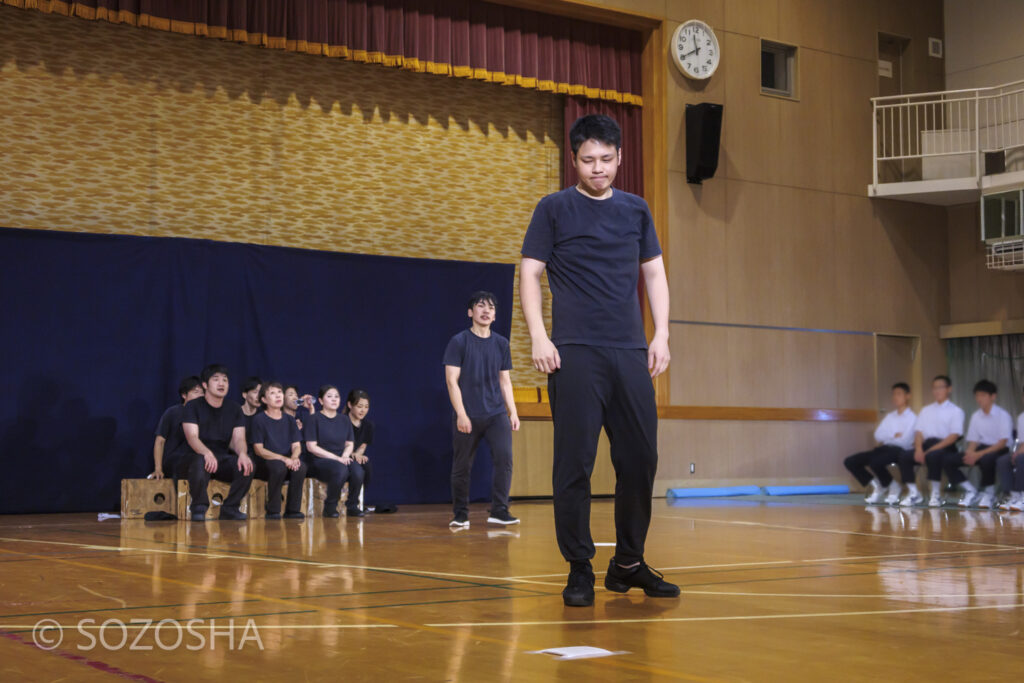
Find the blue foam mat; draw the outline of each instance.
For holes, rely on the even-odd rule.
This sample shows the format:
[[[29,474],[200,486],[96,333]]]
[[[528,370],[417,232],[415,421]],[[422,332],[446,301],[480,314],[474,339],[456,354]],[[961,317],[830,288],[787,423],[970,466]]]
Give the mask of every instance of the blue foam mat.
[[[668,489],[666,495],[668,499],[681,498],[723,497],[752,495],[758,495],[762,493],[761,489],[756,486],[736,486],[732,487],[683,488]]]
[[[821,494],[846,494],[850,493],[849,487],[845,485],[809,485],[805,486],[771,486],[765,487],[765,491],[768,495],[773,496],[808,495]]]

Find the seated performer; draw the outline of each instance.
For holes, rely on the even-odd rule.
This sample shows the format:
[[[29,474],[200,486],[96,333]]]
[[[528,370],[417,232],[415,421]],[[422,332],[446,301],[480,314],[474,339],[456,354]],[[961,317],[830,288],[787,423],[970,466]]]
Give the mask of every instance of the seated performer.
[[[898,503],[902,485],[892,477],[888,470],[888,465],[898,461],[902,454],[913,447],[914,435],[915,414],[909,406],[910,388],[906,383],[901,382],[892,385],[891,398],[893,410],[885,416],[875,431],[874,438],[877,445],[874,449],[847,457],[843,463],[862,486],[873,485],[872,493],[865,499],[868,504],[878,504],[884,502],[894,504]]]
[[[1000,509],[1018,511],[1024,511],[1024,411],[1018,416],[1016,429],[1018,445],[1015,451],[1002,456],[997,463],[997,470],[1002,484],[1003,490],[1009,493],[1007,500],[1000,505]]]
[[[943,503],[940,489],[943,462],[946,457],[956,452],[956,444],[963,432],[964,412],[949,400],[952,387],[951,379],[944,375],[934,377],[932,385],[932,394],[935,402],[923,408],[916,421],[914,451],[900,456],[901,476],[909,491],[901,502],[902,506],[907,507],[922,504],[924,499],[915,482],[915,464],[926,464],[931,488],[928,507],[941,507]]]
[[[303,519],[305,514],[301,510],[302,490],[308,467],[301,461],[301,437],[294,418],[283,413],[284,395],[283,387],[277,381],[261,385],[260,400],[265,409],[253,417],[252,436],[256,457],[254,463],[254,477],[268,481],[266,511],[266,519],[281,519],[281,492],[285,479],[289,482],[288,498],[285,507],[284,517],[290,519]]]
[[[219,481],[229,482],[231,486],[228,495],[223,502],[219,516],[221,520],[244,520],[248,517],[238,507],[251,486],[253,464],[247,453],[245,438],[244,416],[240,406],[226,399],[229,387],[228,370],[224,365],[214,364],[206,367],[200,374],[205,395],[186,404],[183,419],[183,429],[186,440],[178,465],[177,474],[179,478],[187,478],[192,499],[190,512],[192,521],[203,522],[209,503],[207,488],[211,475]]]
[[[175,458],[185,440],[182,428],[182,420],[185,404],[191,400],[203,396],[203,388],[198,376],[190,376],[185,378],[180,382],[178,390],[181,402],[169,407],[162,415],[157,427],[153,451],[154,463],[154,470],[148,477],[155,479],[161,479],[165,477],[174,477],[176,463]]]
[[[946,456],[943,467],[949,482],[954,485],[959,484],[965,494],[959,503],[960,507],[972,507],[991,508],[995,502],[995,481],[997,460],[1002,456],[1008,454],[1013,442],[1013,418],[1008,412],[996,404],[997,388],[991,381],[982,379],[974,387],[974,395],[978,408],[971,416],[966,437],[968,442],[966,450],[963,454],[957,453]],[[981,490],[977,489],[965,476],[961,470],[961,465],[976,466],[981,470]]]
[[[354,437],[352,423],[348,417],[339,414],[340,394],[337,388],[332,385],[325,385],[320,388],[319,395],[322,409],[304,422],[304,435],[308,456],[308,475],[327,484],[327,489],[323,512],[324,517],[332,518],[339,517],[338,506],[343,485],[347,480],[349,487],[346,508],[349,517],[364,517],[359,502],[364,473],[362,466],[353,459]]]

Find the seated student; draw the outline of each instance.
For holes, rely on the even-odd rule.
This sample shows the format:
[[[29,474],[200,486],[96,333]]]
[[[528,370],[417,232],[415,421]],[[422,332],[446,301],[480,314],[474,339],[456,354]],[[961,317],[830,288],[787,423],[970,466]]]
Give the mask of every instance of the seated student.
[[[186,443],[181,450],[182,456],[178,463],[178,478],[187,478],[192,501],[190,513],[192,521],[203,522],[209,503],[207,488],[211,475],[219,481],[229,482],[231,486],[228,495],[223,502],[219,516],[221,520],[245,520],[248,516],[240,511],[239,505],[251,486],[253,464],[247,453],[244,416],[241,407],[227,399],[229,384],[228,370],[224,365],[214,364],[206,367],[200,374],[205,395],[186,403],[182,422]]]
[[[943,468],[950,483],[961,487],[966,493],[959,503],[961,507],[974,507],[991,508],[995,500],[995,472],[997,460],[1008,452],[1012,445],[1013,419],[1009,413],[996,404],[997,386],[989,380],[980,380],[974,387],[974,394],[978,409],[971,416],[967,433],[967,447],[965,453],[951,453],[945,457]],[[961,470],[961,465],[978,466],[981,471],[981,492],[965,477]]]
[[[339,516],[338,505],[343,485],[348,481],[347,514],[351,517],[364,517],[359,502],[364,473],[363,467],[353,459],[354,441],[353,427],[349,418],[338,413],[341,399],[338,389],[332,385],[323,385],[318,394],[323,409],[305,421],[304,434],[308,456],[308,475],[327,484],[326,497],[322,516],[331,518]]]
[[[900,456],[900,466],[901,476],[909,491],[900,504],[907,507],[923,503],[924,499],[915,482],[914,464],[926,464],[931,488],[928,507],[942,507],[941,487],[942,466],[946,457],[956,453],[956,444],[963,432],[964,412],[949,400],[952,387],[951,381],[945,374],[934,377],[931,394],[936,401],[923,408],[916,421],[914,451]]]
[[[284,396],[285,400],[283,409],[285,413],[296,419],[297,425],[301,432],[303,429],[303,420],[315,413],[314,400],[310,394],[300,396],[296,385],[289,385],[285,387],[285,392]]]
[[[259,397],[265,409],[253,417],[252,436],[256,457],[254,463],[254,477],[268,481],[266,511],[266,519],[281,519],[281,492],[285,479],[289,481],[288,498],[285,507],[284,517],[290,519],[303,519],[305,515],[301,512],[302,488],[308,467],[301,461],[301,437],[294,418],[283,413],[284,394],[282,385],[276,381],[261,385]]]
[[[997,468],[1003,489],[1009,493],[1009,498],[1000,505],[1002,510],[1024,511],[1024,411],[1017,417],[1017,437],[1018,445],[1015,451],[1001,456],[997,463]]]
[[[886,415],[875,430],[874,438],[877,445],[874,449],[847,457],[843,463],[863,487],[873,483],[873,490],[866,500],[867,504],[878,504],[884,501],[889,504],[896,504],[899,500],[901,488],[900,482],[894,480],[887,468],[890,463],[898,462],[900,456],[908,450],[913,448],[916,415],[909,406],[910,388],[905,382],[893,384],[891,392],[891,402],[894,409]]]
[[[252,420],[262,407],[259,400],[261,381],[258,377],[250,376],[242,383],[242,403],[241,407],[245,419],[246,441],[249,451],[251,454],[253,444],[252,437]]]
[[[348,394],[345,411],[353,426],[354,444],[353,459],[363,467],[364,473],[363,484],[364,498],[366,489],[370,484],[372,470],[369,458],[366,454],[367,448],[372,445],[374,434],[374,423],[366,419],[370,406],[368,393],[360,389],[353,389]]]
[[[154,463],[154,470],[148,477],[155,479],[161,479],[165,477],[174,477],[175,469],[175,459],[185,440],[181,425],[184,407],[187,402],[203,395],[202,385],[198,376],[188,376],[179,383],[178,392],[182,402],[170,407],[163,413],[157,427],[153,451]]]

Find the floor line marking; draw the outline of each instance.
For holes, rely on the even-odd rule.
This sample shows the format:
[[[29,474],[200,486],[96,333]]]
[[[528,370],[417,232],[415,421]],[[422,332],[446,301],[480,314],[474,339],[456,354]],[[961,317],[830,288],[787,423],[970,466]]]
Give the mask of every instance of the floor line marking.
[[[298,624],[294,625],[278,624],[262,624],[256,623],[255,627],[260,630],[311,629],[360,629],[399,628],[394,624]],[[174,621],[180,624],[187,624],[188,619],[176,619],[169,618],[161,620],[153,619],[151,623],[143,623],[121,622],[116,628],[137,629],[152,629],[161,621]],[[105,626],[101,623],[86,625],[77,623],[59,624],[61,629],[73,629],[100,630]],[[34,628],[39,624],[0,624],[0,629],[15,633],[19,630],[29,630]],[[203,621],[224,620],[232,618],[246,618],[241,616],[239,617],[216,617],[203,619]]]
[[[690,565],[659,568],[661,572],[701,569],[713,569],[726,568],[789,565],[831,562],[856,561],[878,559],[921,558],[941,556],[1005,552],[1009,549],[997,548],[955,551],[946,551],[927,553],[907,553],[866,556],[850,556],[826,558],[814,558],[794,560],[783,560],[697,565]],[[504,577],[510,580],[522,580],[538,578],[551,578],[565,575],[565,571],[561,573],[525,575],[514,577]],[[594,573],[598,575],[607,573],[602,570]]]
[[[981,610],[1019,608],[1024,607],[1024,602],[1011,604],[957,607],[917,608],[911,609],[808,613],[784,614],[723,616],[713,617],[671,617],[640,619],[568,620],[511,622],[499,622],[435,623],[425,625],[440,628],[511,627],[595,624],[667,623],[696,622],[772,620],[779,619],[814,618],[887,615],[923,613],[957,612]]]
[[[885,594],[834,594],[812,593],[773,593],[717,591],[699,591],[682,589],[681,593],[696,595],[774,597],[813,598],[859,598],[882,599],[918,599],[922,598],[935,599],[965,599],[989,597],[1024,597],[1024,592],[995,593],[953,594],[946,593],[930,594],[901,593]]]

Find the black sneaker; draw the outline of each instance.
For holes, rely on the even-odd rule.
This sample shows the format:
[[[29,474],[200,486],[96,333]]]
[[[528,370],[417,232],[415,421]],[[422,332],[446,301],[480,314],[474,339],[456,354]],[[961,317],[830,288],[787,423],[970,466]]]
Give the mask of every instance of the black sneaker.
[[[571,563],[571,568],[568,578],[566,588],[562,591],[564,605],[572,607],[585,607],[593,605],[595,595],[594,590],[595,578],[590,562]]]
[[[680,596],[680,590],[678,586],[664,581],[661,573],[649,567],[643,562],[634,567],[627,569],[618,566],[613,556],[610,562],[604,585],[607,590],[619,593],[625,593],[634,587],[642,588],[647,596],[669,598]]]
[[[206,522],[206,516],[205,512],[192,512],[190,518],[192,522]]]
[[[346,513],[348,517],[354,517],[358,518],[365,517],[365,513],[361,509],[355,508],[353,509],[347,509]]]
[[[236,508],[228,508],[222,507],[219,514],[219,519],[225,521],[243,521],[247,520],[247,514],[242,512]]]
[[[280,520],[282,517],[281,513],[277,512],[273,513],[269,512],[265,514],[265,519],[270,520]]]
[[[340,515],[337,509],[331,510],[325,508],[322,516],[325,518],[338,518]]]
[[[297,519],[301,520],[305,518],[304,512],[296,511],[286,511],[283,516],[286,519]]]
[[[496,512],[492,512],[486,521],[491,524],[512,525],[520,523],[519,519],[513,516],[506,510]]]
[[[467,512],[458,512],[449,523],[449,527],[456,529],[467,529],[470,527],[470,523]]]

